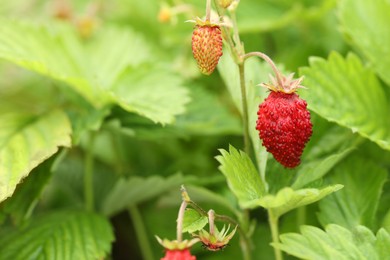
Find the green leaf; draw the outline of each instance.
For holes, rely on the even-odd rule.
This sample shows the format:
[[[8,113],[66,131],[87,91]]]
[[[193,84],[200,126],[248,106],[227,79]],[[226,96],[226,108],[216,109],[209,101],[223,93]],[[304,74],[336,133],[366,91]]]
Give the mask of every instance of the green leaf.
[[[191,102],[188,104],[186,113],[177,117],[175,124],[172,127],[178,128],[182,132],[199,135],[228,134],[241,134],[242,132],[240,120],[236,115],[231,113],[225,104],[220,101],[218,96],[207,90],[202,86],[194,84],[189,86],[191,89]]]
[[[193,209],[186,209],[183,222],[183,227],[182,232],[185,233],[183,232],[193,233],[202,229],[208,223],[208,219],[207,216],[203,216]]]
[[[44,114],[36,116],[16,113],[12,112],[7,112],[0,114],[0,178],[2,181],[0,184],[0,202],[13,194],[16,186],[23,178],[27,176],[32,169],[57,152],[59,146],[70,146],[71,142],[70,136],[71,132],[70,124],[66,115],[61,110],[54,110]]]
[[[282,8],[273,2],[271,3],[268,1],[243,1],[240,6],[237,10],[237,14],[238,26],[241,33],[265,32],[279,29],[287,26],[292,23],[296,20],[298,16],[302,15],[303,9],[300,4],[293,5],[290,9]]]
[[[306,189],[294,190],[290,187],[286,187],[282,189],[275,195],[267,195],[259,199],[249,201],[243,206],[245,207],[252,208],[260,206],[273,211],[274,216],[278,217],[293,209],[313,203],[318,201],[328,195],[341,189],[344,186],[338,184],[319,189],[310,188]]]
[[[350,40],[353,45],[366,57],[373,66],[374,69],[385,82],[390,85],[390,76],[388,72],[390,65],[390,60],[389,56],[390,50],[390,29],[388,25],[390,24],[390,3],[385,0],[364,1],[344,0],[339,2],[339,16],[342,30]]]
[[[247,203],[253,200],[261,198],[265,193],[265,187],[256,169],[248,155],[241,151],[240,152],[232,146],[230,144],[228,153],[226,150],[220,149],[221,155],[216,157],[220,164],[219,169],[225,176],[227,180],[229,187],[236,196],[238,198],[240,206],[245,208]]]
[[[53,23],[48,27],[1,19],[0,24],[0,57],[25,68],[66,83],[97,108],[102,108],[108,105],[118,104],[128,111],[137,113],[163,124],[173,122],[174,116],[184,112],[184,106],[189,100],[187,91],[182,86],[182,80],[168,69],[166,65],[158,66],[152,54],[151,48],[143,37],[130,29],[120,29],[112,27],[106,27],[97,31],[95,36],[88,41],[82,41],[76,34],[72,27],[57,23]]]
[[[301,188],[313,181],[314,181],[322,177],[329,172],[332,168],[349,154],[354,148],[348,148],[336,154],[333,154],[325,158],[319,159],[308,163],[303,165],[299,170],[297,174],[297,178],[292,185],[292,188],[296,189]],[[338,182],[332,182],[335,183],[340,183]]]
[[[342,183],[345,187],[343,190],[326,198],[319,203],[320,211],[318,217],[320,221],[324,226],[330,223],[336,223],[347,228],[353,228],[358,225],[364,225],[374,229],[375,225],[375,216],[383,186],[387,178],[387,171],[373,162],[357,156],[352,156],[337,166],[329,177],[330,183]]]
[[[364,67],[358,57],[353,54],[349,54],[345,59],[337,53],[333,52],[326,61],[317,57],[310,60],[310,67],[303,68],[299,73],[305,76],[305,80],[304,84],[310,90],[302,92],[303,98],[307,100],[308,108],[330,121],[335,122],[342,126],[346,127],[366,138],[376,143],[385,149],[390,149],[390,120],[388,120],[389,108],[389,104],[386,98],[386,94],[378,80],[370,69]]]
[[[175,75],[165,68],[156,66],[138,66],[140,67],[129,68],[119,79],[114,85],[112,92],[119,105],[128,111],[135,112],[156,122],[163,123],[174,122],[174,116],[184,112],[184,105],[189,102],[188,91],[182,87],[182,79]]]
[[[0,241],[0,259],[8,260],[9,259],[21,260],[28,259],[60,259],[64,260],[69,259],[103,259],[110,251],[111,247],[111,243],[114,239],[113,232],[109,222],[104,218],[96,214],[83,212],[61,212],[47,215],[33,221],[19,230],[15,230],[2,235]]]
[[[282,234],[280,237],[280,243],[272,243],[273,246],[282,250],[289,254],[299,258],[318,260],[328,260],[338,259],[342,260],[355,259],[374,259],[378,260],[385,259],[389,259],[390,251],[390,247],[384,245],[389,241],[390,235],[383,229],[379,230],[376,237],[367,227],[362,226],[358,226],[351,231],[341,226],[331,224],[327,226],[325,231],[313,226],[301,226],[301,234],[293,233]]]
[[[388,245],[390,245],[390,233],[384,229],[380,229],[377,234],[377,239],[375,245],[376,252],[378,253],[378,259],[389,259],[390,254],[390,250]]]
[[[180,185],[185,182],[185,178],[180,174],[175,174],[165,179],[159,176],[153,176],[148,178],[136,177],[132,177],[127,179],[121,179],[117,182],[103,202],[102,210],[105,215],[111,216],[128,207],[142,202],[155,197],[165,192],[176,188],[179,196],[180,190]]]
[[[12,220],[16,225],[20,224],[30,216],[32,210],[38,202],[39,197],[42,193],[43,189],[49,180],[51,176],[51,168],[53,160],[49,159],[31,171],[30,175],[21,183],[17,187],[14,195],[3,202],[0,207],[0,214],[5,214],[10,216]]]

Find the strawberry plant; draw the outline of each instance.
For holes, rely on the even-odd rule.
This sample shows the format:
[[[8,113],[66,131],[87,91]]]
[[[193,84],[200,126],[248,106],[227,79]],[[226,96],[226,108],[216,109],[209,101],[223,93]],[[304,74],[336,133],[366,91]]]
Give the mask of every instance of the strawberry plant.
[[[72,0],[32,1],[15,0],[0,3],[0,259],[165,259],[388,259],[390,254],[390,187],[388,182],[390,166],[390,78],[388,73],[390,40],[390,3],[385,0],[260,1],[254,0],[164,0],[138,1],[134,0],[96,1]]]

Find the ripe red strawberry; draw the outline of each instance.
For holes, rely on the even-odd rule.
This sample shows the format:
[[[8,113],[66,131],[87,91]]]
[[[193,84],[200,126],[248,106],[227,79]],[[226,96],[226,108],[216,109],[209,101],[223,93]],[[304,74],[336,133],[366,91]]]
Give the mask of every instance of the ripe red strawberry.
[[[181,240],[183,241],[173,240],[163,239],[163,240],[156,236],[156,238],[161,245],[165,248],[165,256],[160,260],[196,260],[195,256],[191,255],[190,250],[190,248],[196,243],[200,240],[196,238],[191,240]]]
[[[202,21],[198,19],[195,26],[192,37],[192,49],[193,55],[201,72],[206,75],[210,75],[215,69],[222,54],[222,38],[220,26],[216,24],[213,24],[207,21]]]
[[[166,250],[166,255],[160,260],[196,260],[196,257],[192,255],[191,254],[188,248],[187,249],[179,250],[178,249],[174,250]]]
[[[310,114],[307,108],[307,103],[294,92],[300,85],[302,78],[297,80],[292,80],[291,74],[288,78],[282,77],[282,86],[274,81],[272,85],[262,84],[271,90],[269,95],[259,107],[257,124],[256,128],[262,141],[268,152],[270,152],[279,163],[288,168],[294,168],[300,164],[300,158],[306,144],[309,140],[312,134],[312,124],[310,120]]]

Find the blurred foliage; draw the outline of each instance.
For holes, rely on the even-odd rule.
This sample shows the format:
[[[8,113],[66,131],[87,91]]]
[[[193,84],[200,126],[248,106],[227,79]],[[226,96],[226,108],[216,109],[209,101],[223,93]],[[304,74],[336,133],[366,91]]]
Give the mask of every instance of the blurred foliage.
[[[67,0],[0,1],[0,181],[0,216],[1,224],[0,259],[22,259],[47,256],[51,259],[125,259],[142,258],[140,241],[146,241],[151,245],[151,255],[156,259],[163,255],[163,248],[156,242],[154,235],[174,240],[181,184],[185,184],[192,199],[204,208],[238,219],[251,236],[253,259],[271,259],[273,255],[266,211],[262,209],[242,210],[241,206],[252,208],[260,206],[277,209],[282,232],[298,232],[302,224],[301,234],[285,234],[275,246],[299,258],[314,253],[318,236],[325,240],[345,240],[341,252],[324,252],[333,259],[351,249],[362,255],[365,249],[362,245],[347,242],[355,236],[366,239],[373,256],[384,256],[388,253],[382,243],[389,241],[390,223],[390,187],[387,181],[390,167],[389,78],[388,74],[389,20],[386,10],[390,10],[389,1],[315,0],[241,0],[237,12],[238,25],[246,51],[262,51],[271,57],[287,71],[294,71],[306,76],[304,84],[309,88],[298,91],[308,102],[314,127],[313,135],[303,155],[302,166],[292,170],[284,169],[265,153],[254,128],[257,107],[268,93],[257,84],[266,81],[270,69],[262,62],[250,60],[246,65],[251,134],[256,155],[247,155],[237,150],[243,147],[240,99],[237,70],[226,50],[215,73],[208,77],[202,76],[198,71],[191,52],[192,24],[185,21],[204,15],[204,0],[115,0],[111,1]],[[200,259],[241,259],[239,235],[222,252],[210,253],[197,244],[192,251]],[[93,171],[92,192],[94,213],[85,211],[85,173]],[[253,180],[254,197],[248,198],[248,188],[242,180],[240,172],[248,168],[244,175]],[[131,205],[142,215],[142,224],[128,210]],[[90,251],[84,252],[71,243],[91,245]],[[344,184],[343,189],[312,205],[307,205],[339,189]],[[136,225],[144,226],[144,240],[140,238]],[[48,255],[35,251],[43,242]],[[222,175],[218,170],[217,157],[222,162]],[[54,246],[41,241],[49,238],[55,241]],[[58,242],[62,235],[69,239],[62,244]],[[55,252],[65,252],[62,256],[53,257]],[[33,239],[40,233],[44,234],[40,240]],[[256,174],[256,166],[260,172],[260,179]],[[300,240],[301,252],[295,240]],[[322,224],[326,231],[318,229]]]

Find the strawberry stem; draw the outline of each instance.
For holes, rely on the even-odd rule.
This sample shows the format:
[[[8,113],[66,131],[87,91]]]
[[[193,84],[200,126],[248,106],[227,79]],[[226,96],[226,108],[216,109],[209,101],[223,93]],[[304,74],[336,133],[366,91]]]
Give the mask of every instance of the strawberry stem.
[[[214,222],[215,218],[215,214],[214,210],[210,209],[208,212],[209,228],[209,233],[210,235],[214,235],[215,233],[215,226]]]
[[[207,0],[206,3],[206,14],[205,18],[206,22],[210,22],[211,10],[211,0]]]
[[[238,63],[240,78],[241,99],[242,101],[242,111],[243,115],[242,115],[244,131],[244,152],[250,156],[250,144],[249,123],[248,109],[247,100],[246,88],[245,75],[245,70],[244,63],[240,63],[239,65]]]
[[[268,209],[269,222],[271,231],[272,238],[272,242],[275,244],[279,243],[279,227],[278,229],[279,221],[279,216],[275,215],[272,209]],[[278,260],[283,260],[283,255],[280,249],[276,247],[274,247],[275,259]]]
[[[271,67],[275,74],[278,84],[282,89],[283,87],[283,82],[282,77],[280,72],[277,68],[275,64],[270,57],[265,54],[261,52],[251,52],[244,55],[243,54],[243,59],[245,60],[251,57],[256,56],[261,58],[267,62]]]
[[[128,212],[131,218],[135,230],[135,234],[137,238],[137,241],[139,241],[139,245],[142,256],[144,260],[151,260],[156,259],[153,254],[153,252],[151,244],[150,244],[148,235],[142,215],[137,205],[136,205],[128,207]]]
[[[186,201],[182,201],[179,211],[177,221],[177,240],[178,242],[182,242],[182,235],[183,223],[185,210],[187,206],[187,202]]]

